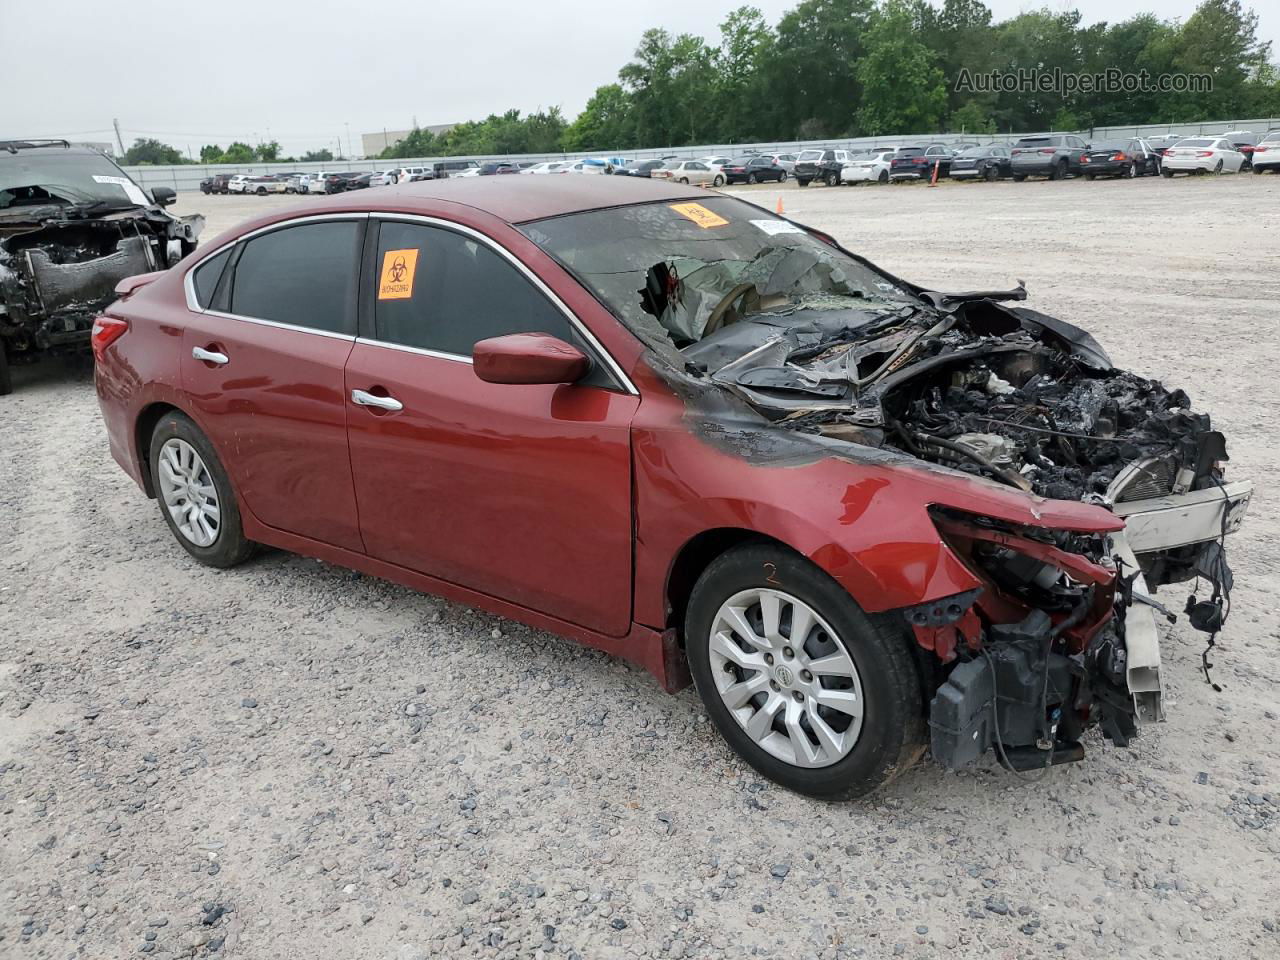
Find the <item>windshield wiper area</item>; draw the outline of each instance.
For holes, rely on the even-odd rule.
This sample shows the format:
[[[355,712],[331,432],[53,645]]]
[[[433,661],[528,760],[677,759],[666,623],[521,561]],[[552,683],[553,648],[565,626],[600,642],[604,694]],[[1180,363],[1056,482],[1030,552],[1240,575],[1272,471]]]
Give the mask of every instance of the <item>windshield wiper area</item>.
[[[962,304],[985,300],[1006,302],[1011,301],[1025,301],[1028,296],[1024,281],[1019,278],[1017,287],[1010,290],[976,291],[949,293],[922,289],[918,295],[942,312],[952,312]]]

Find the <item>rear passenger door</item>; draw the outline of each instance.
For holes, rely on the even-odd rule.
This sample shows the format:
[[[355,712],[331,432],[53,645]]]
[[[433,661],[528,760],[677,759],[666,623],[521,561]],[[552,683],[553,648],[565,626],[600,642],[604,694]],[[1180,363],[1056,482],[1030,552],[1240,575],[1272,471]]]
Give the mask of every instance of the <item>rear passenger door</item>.
[[[428,219],[374,218],[364,277],[395,282],[371,284],[363,301],[361,333],[347,365],[349,442],[363,537],[371,556],[603,633],[620,636],[630,628],[632,539],[630,424],[639,401],[634,389],[563,306],[501,247],[467,228]],[[477,340],[518,332],[545,332],[576,345],[592,358],[593,370],[579,384],[495,385],[478,379],[472,367],[472,349]]]
[[[356,324],[358,267],[367,217],[362,214],[289,221],[255,233],[196,268],[189,277],[187,323],[182,335],[182,384],[190,404],[229,471],[243,507],[264,524],[289,533],[352,550],[362,550],[347,444],[344,369],[353,344]]]

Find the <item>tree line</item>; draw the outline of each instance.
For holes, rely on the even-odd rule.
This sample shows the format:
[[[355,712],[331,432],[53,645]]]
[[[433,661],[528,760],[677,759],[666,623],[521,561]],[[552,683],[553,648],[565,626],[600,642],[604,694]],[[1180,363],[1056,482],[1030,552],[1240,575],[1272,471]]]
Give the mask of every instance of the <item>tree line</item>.
[[[803,0],[771,25],[757,7],[741,6],[726,16],[714,41],[657,28],[643,32],[632,59],[619,69],[616,81],[597,88],[580,114],[570,122],[557,106],[522,115],[518,109],[459,124],[439,135],[419,127],[380,155],[384,159],[460,155],[546,154],[699,144],[828,139],[898,134],[1019,132],[1154,123],[1167,124],[1280,115],[1280,69],[1272,60],[1271,44],[1257,39],[1258,16],[1238,0],[1204,0],[1184,22],[1144,13],[1123,21],[1084,26],[1079,11],[1038,9],[998,22],[979,0]],[[1209,78],[1208,88],[1182,92],[1122,85],[1043,89],[984,89],[971,78],[1028,73],[1091,76],[1109,70],[1149,77],[1196,75]],[[202,147],[201,163],[324,161],[335,159],[327,149],[296,157],[281,157],[279,143]],[[126,163],[189,163],[172,146],[141,139],[126,153]]]
[[[568,123],[556,108],[522,116],[515,110],[458,126],[439,136],[420,129],[382,154],[386,158],[608,150],[693,144],[803,140],[938,132],[997,133],[1148,123],[1170,123],[1280,115],[1280,71],[1271,60],[1271,44],[1257,39],[1258,15],[1237,0],[1205,0],[1185,22],[1144,14],[1119,22],[1083,26],[1079,11],[1032,10],[998,23],[982,0],[833,0],[804,0],[771,25],[757,8],[743,5],[726,16],[715,41],[656,28],[643,33],[632,59],[620,68],[616,81],[597,88],[580,115]],[[1156,78],[1178,74],[1208,75],[1212,89],[1193,92],[1111,89],[976,91],[960,77],[1027,71],[1081,75],[1099,74],[1109,69]]]

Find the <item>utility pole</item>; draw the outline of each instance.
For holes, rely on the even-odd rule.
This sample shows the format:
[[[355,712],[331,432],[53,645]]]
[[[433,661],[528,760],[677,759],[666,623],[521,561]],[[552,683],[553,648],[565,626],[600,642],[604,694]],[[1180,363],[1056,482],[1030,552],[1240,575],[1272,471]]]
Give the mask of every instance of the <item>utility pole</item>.
[[[126,152],[122,138],[118,119],[113,118],[113,124],[120,153],[121,160],[123,160]]]
[[[344,127],[346,131],[346,135],[348,147],[348,156],[350,157],[353,153],[351,140],[349,126],[349,122],[344,122]]]

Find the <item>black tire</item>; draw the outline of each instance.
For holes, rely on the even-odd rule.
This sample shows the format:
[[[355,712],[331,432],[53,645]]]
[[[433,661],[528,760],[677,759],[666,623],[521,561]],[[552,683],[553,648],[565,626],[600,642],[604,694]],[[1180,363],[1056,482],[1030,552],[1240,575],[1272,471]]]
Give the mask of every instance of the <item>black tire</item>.
[[[983,175],[984,179],[988,182],[996,181],[999,175],[999,170],[995,164],[989,164],[984,168]]]
[[[1255,175],[1260,175],[1264,173],[1264,169],[1256,166],[1252,166],[1252,170]]]
[[[1086,181],[1093,181],[1095,178],[1095,174],[1092,172],[1087,172],[1083,175]]]
[[[753,185],[758,183],[758,176],[754,173],[749,173],[746,181],[748,185]]]
[[[737,547],[714,560],[698,579],[691,596],[685,623],[686,648],[693,679],[711,719],[730,747],[763,776],[798,793],[824,800],[845,800],[867,794],[905,770],[922,754],[925,741],[924,706],[919,676],[909,646],[907,630],[886,619],[874,619],[865,614],[839,584],[805,558],[770,543]],[[860,676],[864,703],[863,726],[850,752],[837,762],[824,767],[802,769],[769,754],[743,730],[717,691],[708,647],[713,620],[723,602],[738,592],[754,588],[779,589],[806,603],[821,615],[840,637]]]
[[[211,443],[194,423],[182,413],[173,411],[162,416],[152,432],[150,451],[150,468],[161,514],[177,541],[190,555],[203,564],[217,568],[228,568],[246,561],[254,552],[255,544],[245,538],[234,489]],[[162,447],[169,439],[182,439],[195,449],[204,463],[216,491],[220,514],[219,529],[211,545],[198,546],[181,533],[169,512],[160,489],[159,461]]]
[[[889,182],[889,174],[887,170],[882,170],[877,179],[877,183],[884,184]]]
[[[1124,176],[1129,179],[1136,179],[1138,176],[1138,172],[1136,162],[1131,162],[1126,169]]]
[[[784,168],[779,174],[777,180],[779,184],[786,182],[788,179],[788,173]]]
[[[681,178],[676,182],[683,185],[688,185],[690,181],[686,178]]]
[[[1220,158],[1212,171],[1215,175],[1219,175],[1223,173],[1224,167],[1224,161]]]
[[[1012,179],[1016,182],[1024,182],[1026,179],[1026,174],[1020,174],[1016,173],[1012,175]]]
[[[1163,169],[1162,167],[1161,173],[1164,178],[1173,178],[1173,170]]]
[[[13,392],[12,377],[7,355],[7,350],[3,339],[0,339],[0,396],[7,396]]]
[[[1066,179],[1068,166],[1066,159],[1061,159],[1055,163],[1049,174],[1049,179],[1054,181]]]
[[[839,174],[833,171],[826,173],[824,183],[829,187],[834,187],[838,186],[840,181]]]
[[[717,175],[713,178],[712,185],[714,187],[719,187],[724,185],[724,179],[721,175]]]
[[[801,178],[797,178],[798,186],[803,188],[808,186],[810,182],[810,179]]]

